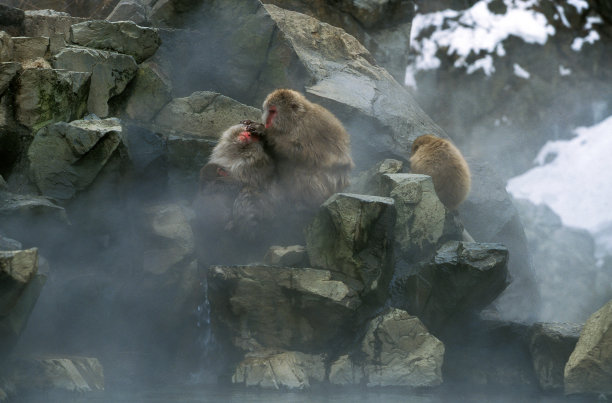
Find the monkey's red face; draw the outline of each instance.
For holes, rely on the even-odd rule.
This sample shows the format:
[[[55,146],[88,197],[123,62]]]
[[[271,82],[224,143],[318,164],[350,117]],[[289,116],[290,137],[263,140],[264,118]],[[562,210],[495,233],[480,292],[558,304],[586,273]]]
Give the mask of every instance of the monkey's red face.
[[[267,109],[267,116],[266,118],[265,127],[268,128],[272,125],[275,118],[277,114],[277,110],[276,106],[272,105],[269,105]]]
[[[259,136],[255,134],[248,131],[243,131],[241,132],[240,132],[237,138],[237,140],[241,143],[245,144],[249,144],[253,142],[256,142],[260,140]]]

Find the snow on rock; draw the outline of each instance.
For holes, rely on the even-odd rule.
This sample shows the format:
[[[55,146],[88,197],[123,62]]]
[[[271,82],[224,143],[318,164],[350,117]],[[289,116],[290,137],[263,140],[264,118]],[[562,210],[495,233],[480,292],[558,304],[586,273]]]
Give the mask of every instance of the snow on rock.
[[[507,189],[514,197],[527,199],[537,204],[546,203],[561,217],[564,225],[586,229],[597,237],[598,233],[605,232],[607,228],[612,228],[612,179],[609,174],[612,170],[612,160],[609,155],[612,148],[612,115],[601,122],[591,127],[580,127],[575,130],[576,136],[569,140],[550,141],[544,145],[535,159],[536,167],[508,181]],[[612,253],[612,237],[604,246],[599,239],[598,244],[606,249],[608,253]]]
[[[516,36],[528,43],[545,44],[549,36],[555,35],[555,29],[547,21],[546,16],[528,8],[534,4],[533,0],[506,0],[507,10],[506,14],[497,14],[490,11],[487,4],[493,0],[480,0],[470,8],[462,11],[448,10],[425,14],[417,14],[413,21],[411,38],[416,38],[411,44],[416,55],[415,66],[417,70],[426,70],[438,68],[441,61],[436,57],[436,53],[439,48],[447,49],[448,55],[457,56],[455,67],[466,67],[469,74],[481,69],[485,74],[489,75],[495,71],[491,56],[480,58],[470,65],[467,61],[467,57],[471,54],[478,54],[482,51],[504,57],[505,53],[502,42],[510,36]],[[419,38],[420,34],[431,27],[435,28],[434,32],[428,37]]]

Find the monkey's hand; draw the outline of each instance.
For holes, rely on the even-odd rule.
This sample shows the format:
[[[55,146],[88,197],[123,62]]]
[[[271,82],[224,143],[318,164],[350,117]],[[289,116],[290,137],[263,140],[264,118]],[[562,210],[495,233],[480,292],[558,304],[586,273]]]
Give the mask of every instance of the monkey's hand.
[[[247,131],[255,135],[260,137],[264,135],[265,135],[265,127],[263,124],[249,120],[244,120],[240,122],[240,123],[245,126],[246,130]]]

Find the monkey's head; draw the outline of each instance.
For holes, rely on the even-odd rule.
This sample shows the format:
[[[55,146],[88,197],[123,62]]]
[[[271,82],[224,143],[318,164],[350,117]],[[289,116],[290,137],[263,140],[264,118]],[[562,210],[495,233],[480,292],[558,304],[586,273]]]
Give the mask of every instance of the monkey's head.
[[[435,142],[439,140],[436,136],[428,134],[417,137],[413,142],[411,150],[411,154],[414,154],[421,146],[429,144]]]
[[[285,132],[290,131],[291,129],[304,113],[308,104],[306,98],[297,91],[286,89],[277,89],[267,96],[263,104],[263,112],[262,119],[265,123],[266,129],[273,129]]]

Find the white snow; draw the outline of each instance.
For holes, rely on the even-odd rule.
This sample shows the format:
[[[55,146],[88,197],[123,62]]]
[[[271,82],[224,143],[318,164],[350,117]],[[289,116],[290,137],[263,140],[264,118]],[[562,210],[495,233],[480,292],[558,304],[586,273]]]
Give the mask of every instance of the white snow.
[[[576,8],[577,12],[580,13],[584,10],[588,10],[589,8],[588,2],[585,0],[567,0],[568,4],[569,4]]]
[[[559,74],[562,76],[567,76],[571,75],[572,71],[570,68],[566,68],[565,66],[561,65],[559,65]]]
[[[572,50],[576,51],[576,52],[580,51],[585,43],[593,44],[596,41],[600,39],[600,37],[597,31],[593,30],[591,30],[586,37],[582,38],[575,38],[571,46]]]
[[[582,127],[575,129],[576,137],[569,140],[549,141],[540,151],[535,161],[538,166],[508,181],[507,190],[517,198],[525,198],[537,204],[548,204],[560,217],[565,225],[586,229],[594,235],[606,228],[612,227],[612,151],[612,115],[601,122],[591,127]],[[607,243],[604,247],[612,254],[612,243]],[[546,162],[553,157],[552,161]]]
[[[519,65],[520,64],[514,63],[513,67],[514,71],[514,74],[519,77],[526,79],[529,79],[531,74]]]
[[[496,14],[491,12],[487,5],[493,0],[480,0],[470,8],[462,11],[448,10],[426,14],[417,14],[413,21],[411,37],[417,39],[422,31],[435,26],[434,32],[427,38],[412,41],[412,46],[417,56],[414,67],[418,70],[426,70],[438,68],[441,61],[436,57],[436,53],[439,48],[446,48],[448,54],[457,56],[456,67],[465,67],[470,74],[481,69],[488,75],[495,71],[492,58],[484,57],[478,58],[474,63],[468,63],[467,59],[470,54],[477,55],[482,52],[489,53],[495,53],[499,56],[506,55],[502,42],[510,36],[516,36],[528,43],[545,44],[549,36],[554,35],[555,31],[553,27],[549,25],[544,15],[528,8],[535,1],[515,0],[505,0],[508,11],[504,14]]]

